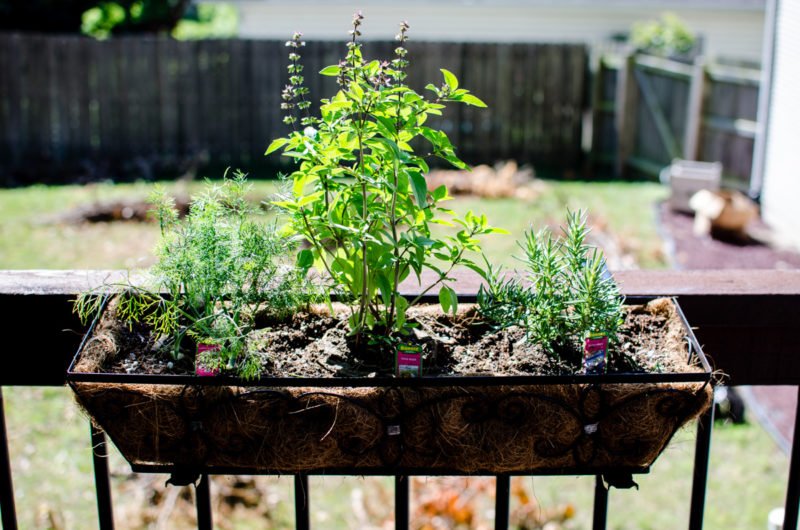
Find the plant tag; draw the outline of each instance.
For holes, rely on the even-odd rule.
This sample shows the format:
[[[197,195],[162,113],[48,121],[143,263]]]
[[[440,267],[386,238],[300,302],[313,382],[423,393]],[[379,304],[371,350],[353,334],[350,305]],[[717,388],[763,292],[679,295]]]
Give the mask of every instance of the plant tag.
[[[605,372],[607,350],[608,344],[608,337],[603,333],[591,333],[585,338],[583,366],[585,374],[601,374]]]
[[[397,377],[421,377],[422,373],[422,347],[413,345],[399,345],[396,354],[396,373]]]
[[[216,344],[209,344],[199,343],[197,346],[197,353],[195,365],[196,375],[203,377],[211,377],[219,374],[219,369],[210,369],[200,363],[199,359],[202,353],[209,351],[218,351],[221,347]]]

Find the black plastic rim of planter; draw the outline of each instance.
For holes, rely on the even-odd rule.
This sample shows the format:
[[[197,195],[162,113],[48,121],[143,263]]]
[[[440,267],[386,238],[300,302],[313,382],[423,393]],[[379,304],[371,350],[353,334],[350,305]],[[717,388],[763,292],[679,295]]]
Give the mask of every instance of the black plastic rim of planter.
[[[253,380],[244,380],[231,376],[204,377],[192,375],[163,375],[76,372],[74,368],[87,341],[92,334],[99,319],[100,311],[84,336],[68,369],[66,378],[69,383],[78,382],[169,385],[262,387],[315,387],[338,388],[375,387],[404,387],[411,388],[457,386],[471,387],[576,384],[630,384],[653,383],[711,382],[712,369],[676,298],[672,297],[684,330],[690,357],[686,363],[697,362],[702,368],[702,372],[682,373],[662,373],[620,372],[611,374],[529,375],[499,376],[492,375],[480,376],[438,376],[414,378],[379,377],[370,378],[362,377],[263,377]],[[659,297],[626,297],[625,305],[644,304]]]

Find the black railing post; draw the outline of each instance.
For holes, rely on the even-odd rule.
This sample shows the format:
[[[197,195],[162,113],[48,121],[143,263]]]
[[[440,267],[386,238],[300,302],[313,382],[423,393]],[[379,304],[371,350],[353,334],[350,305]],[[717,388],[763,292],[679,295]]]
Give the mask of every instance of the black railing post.
[[[395,530],[408,530],[410,522],[409,516],[410,500],[410,476],[395,475]]]
[[[593,513],[593,530],[605,530],[607,522],[608,498],[608,490],[601,475],[597,475],[596,477]]]
[[[510,476],[506,474],[496,476],[496,488],[495,511],[495,530],[507,530],[509,526],[510,496]]]
[[[213,518],[212,514],[210,490],[209,475],[203,474],[196,486],[196,504],[197,522],[198,530],[213,530]]]
[[[783,530],[796,530],[798,522],[798,509],[800,506],[800,386],[798,386],[798,401],[796,411],[793,440],[785,505]]]
[[[304,474],[296,474],[294,484],[295,504],[296,530],[310,530],[309,500],[308,475]]]
[[[690,513],[689,530],[702,530],[703,522],[709,461],[711,440],[714,418],[714,408],[713,403],[706,413],[701,416],[698,422],[696,443]]]
[[[99,528],[102,530],[113,530],[114,526],[112,498],[109,476],[108,459],[108,451],[105,433],[100,429],[90,423],[93,461],[94,469]]]
[[[15,503],[12,476],[8,446],[2,389],[0,387],[0,508],[4,530],[17,530],[17,525]]]

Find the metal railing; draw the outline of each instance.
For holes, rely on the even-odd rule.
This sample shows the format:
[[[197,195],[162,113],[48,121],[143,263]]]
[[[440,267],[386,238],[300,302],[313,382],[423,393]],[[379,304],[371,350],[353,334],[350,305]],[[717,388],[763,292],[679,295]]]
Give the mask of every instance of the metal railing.
[[[90,426],[90,442],[92,446],[99,529],[110,530],[114,528],[114,514],[109,473],[107,442],[104,432],[96,427]],[[713,413],[713,406],[701,419],[698,425],[689,529],[702,528]],[[16,517],[12,477],[7,445],[4,415],[0,409],[0,484],[0,505],[4,530],[18,529]],[[295,527],[299,530],[310,529],[311,491],[309,487],[309,474],[295,474],[294,479]],[[213,518],[208,474],[190,478],[196,489],[197,530],[213,530]],[[509,529],[510,497],[510,474],[495,475],[495,530]],[[409,475],[394,475],[395,529],[409,529]],[[594,492],[593,529],[598,530],[606,528],[610,483],[605,482],[609,479],[602,475],[596,475]],[[0,392],[0,405],[2,405],[2,392]]]
[[[637,272],[616,273],[626,295],[678,295],[683,309],[706,350],[715,360],[716,368],[728,374],[730,384],[800,385],[800,359],[796,359],[796,317],[800,312],[800,271],[759,271]],[[33,370],[16,369],[0,372],[0,386],[42,386],[63,385],[67,367],[80,339],[80,335],[66,335],[63,330],[81,328],[71,312],[70,301],[79,292],[102,281],[107,274],[82,271],[0,271],[0,304],[8,318],[8,328],[37,334],[43,355],[28,356]],[[698,421],[689,523],[689,530],[702,529],[713,422],[713,407]],[[104,530],[114,528],[114,515],[108,468],[106,435],[93,426],[91,430],[99,527]],[[2,398],[0,391],[0,508],[4,530],[17,529],[13,483],[9,458]],[[796,529],[800,504],[800,420],[796,419],[786,498],[784,529]],[[295,524],[298,529],[310,529],[310,511],[313,504],[313,492],[309,490],[308,474],[298,474],[294,476]],[[196,481],[196,504],[198,528],[205,530],[214,527],[208,475],[199,475]],[[509,526],[510,474],[496,475],[495,528],[504,529]],[[395,528],[409,528],[409,476],[395,476]],[[608,509],[607,478],[599,475],[595,477],[593,529],[605,528]],[[476,278],[467,277],[459,279],[457,290],[462,293],[476,292]],[[32,313],[38,316],[35,323],[29,318]],[[12,337],[9,347],[17,347]]]

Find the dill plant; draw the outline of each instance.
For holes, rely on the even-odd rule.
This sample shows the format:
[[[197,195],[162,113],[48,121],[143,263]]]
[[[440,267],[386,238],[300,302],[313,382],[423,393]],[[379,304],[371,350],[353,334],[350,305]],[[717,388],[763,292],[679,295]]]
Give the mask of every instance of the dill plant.
[[[525,281],[503,275],[501,270],[487,264],[486,285],[480,287],[477,299],[479,311],[486,319],[499,327],[521,326],[526,332],[529,340],[540,344],[548,354],[576,364],[580,363],[580,341],[593,332],[605,332],[612,344],[623,319],[623,299],[613,278],[607,273],[603,253],[585,242],[589,231],[585,212],[568,212],[562,236],[555,235],[548,229],[526,232],[523,241],[517,243],[524,253],[520,259],[525,266]]]
[[[204,193],[194,198],[186,219],[180,220],[171,197],[159,188],[149,197],[160,225],[162,238],[156,251],[158,261],[151,269],[144,285],[127,283],[84,293],[75,302],[76,312],[85,320],[96,313],[103,301],[100,291],[117,290],[116,317],[129,324],[142,323],[151,327],[161,347],[170,351],[174,359],[184,358],[185,337],[191,338],[193,343],[214,345],[216,349],[206,351],[198,362],[208,369],[233,371],[242,378],[255,378],[261,373],[261,359],[247,349],[247,333],[253,329],[255,314],[262,310],[280,319],[313,301],[315,294],[305,280],[307,270],[286,263],[286,257],[294,253],[296,242],[281,235],[275,225],[256,219],[258,211],[250,206],[246,198],[249,186],[243,173],[238,172],[218,185],[209,184]]]
[[[265,154],[281,149],[299,165],[287,178],[291,191],[274,203],[289,216],[287,231],[301,235],[311,246],[298,252],[297,263],[303,266],[316,265],[330,280],[334,289],[350,302],[349,328],[358,343],[367,335],[370,342],[387,342],[408,332],[407,309],[436,288],[443,311],[457,311],[458,299],[450,284],[455,266],[468,266],[483,274],[482,267],[470,258],[470,253],[481,250],[478,236],[502,231],[489,226],[486,216],[469,212],[461,218],[441,204],[451,198],[446,188],[427,189],[428,157],[438,157],[459,168],[466,169],[445,133],[428,125],[428,117],[441,115],[447,103],[462,103],[485,108],[485,103],[460,86],[454,74],[442,68],[443,84],[427,84],[428,98],[406,85],[408,54],[406,46],[408,23],[401,23],[393,60],[365,60],[359,38],[363,16],[355,14],[345,59],[322,70],[321,75],[336,77],[340,89],[330,98],[321,100],[319,115],[312,115],[301,62],[302,34],[295,34],[287,44],[289,48],[289,83],[283,91],[284,122],[294,127],[290,135],[272,141]],[[428,285],[420,286],[421,295],[408,299],[398,293],[398,285],[413,273],[419,281],[424,269],[433,271],[435,279]],[[437,236],[430,231],[433,223],[458,228],[454,236]],[[424,145],[428,150],[417,150],[411,145]]]

